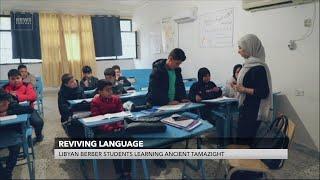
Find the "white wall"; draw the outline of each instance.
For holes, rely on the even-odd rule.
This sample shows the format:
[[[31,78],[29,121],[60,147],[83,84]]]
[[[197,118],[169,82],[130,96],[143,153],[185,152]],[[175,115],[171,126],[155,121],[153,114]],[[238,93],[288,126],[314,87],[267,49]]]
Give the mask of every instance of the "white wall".
[[[104,78],[104,74],[103,73],[105,69],[110,67],[111,68],[112,66],[117,64],[118,65],[122,68],[120,69],[133,69],[135,68],[133,60],[118,60],[114,61],[97,61],[96,67],[97,71],[97,77],[100,78]],[[42,74],[42,64],[40,63],[38,64],[27,64],[28,71],[33,74],[37,76],[41,76]],[[7,79],[7,74],[8,70],[15,68],[17,68],[18,65],[0,65],[0,80],[5,79]]]
[[[317,13],[315,28],[313,33],[308,39],[297,42],[297,50],[293,51],[289,50],[287,46],[289,40],[299,38],[306,32],[307,28],[303,26],[304,19],[313,17],[313,4],[307,4],[294,7],[287,7],[252,13],[242,10],[241,4],[241,0],[231,1],[216,0],[214,1],[200,1],[157,1],[149,2],[149,4],[136,10],[133,17],[134,27],[139,33],[140,50],[141,58],[135,61],[136,68],[150,68],[153,61],[160,57],[166,58],[168,54],[152,54],[149,49],[150,41],[149,36],[150,32],[160,32],[160,19],[167,17],[171,17],[181,10],[191,7],[198,7],[198,15],[204,14],[216,10],[235,7],[234,32],[234,46],[223,48],[199,48],[199,26],[198,21],[191,23],[179,25],[179,46],[185,50],[187,57],[187,61],[182,64],[184,77],[195,77],[198,69],[204,66],[209,68],[212,72],[213,77],[216,82],[223,83],[231,76],[233,64],[244,62],[237,53],[237,40],[242,36],[248,33],[254,33],[260,38],[265,47],[267,57],[266,61],[270,68],[273,82],[273,87],[283,93],[285,98],[279,98],[279,109],[285,113],[295,121],[298,126],[296,130],[296,134],[294,141],[314,149],[319,149],[319,21],[318,17],[319,9],[319,2],[316,3]],[[295,96],[295,89],[302,89],[304,92],[304,96]]]

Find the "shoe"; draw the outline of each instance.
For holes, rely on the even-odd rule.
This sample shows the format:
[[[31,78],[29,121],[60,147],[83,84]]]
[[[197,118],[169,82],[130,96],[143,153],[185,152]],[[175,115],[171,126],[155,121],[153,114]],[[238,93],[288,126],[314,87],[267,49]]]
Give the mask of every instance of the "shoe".
[[[38,136],[34,138],[33,139],[33,144],[39,143],[39,142],[43,141],[44,137],[43,135],[39,136]]]
[[[162,169],[165,169],[167,167],[166,162],[162,159],[155,159],[154,161],[155,165]]]

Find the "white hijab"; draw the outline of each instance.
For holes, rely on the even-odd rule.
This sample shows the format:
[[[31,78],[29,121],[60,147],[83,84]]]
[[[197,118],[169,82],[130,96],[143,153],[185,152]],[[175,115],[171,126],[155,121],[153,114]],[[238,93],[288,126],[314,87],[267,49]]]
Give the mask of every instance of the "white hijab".
[[[249,58],[246,59],[237,79],[237,84],[243,85],[243,79],[245,75],[252,67],[259,66],[263,66],[265,69],[267,74],[267,78],[269,87],[269,94],[267,98],[261,100],[259,108],[258,116],[257,120],[268,121],[270,121],[272,117],[273,106],[272,97],[272,84],[270,72],[268,67],[266,63],[265,62],[265,53],[264,48],[261,42],[256,35],[250,34],[248,34],[241,38],[238,43],[240,47],[246,51],[249,55]],[[239,105],[239,106],[243,105],[244,100],[247,94],[243,93],[238,93]]]

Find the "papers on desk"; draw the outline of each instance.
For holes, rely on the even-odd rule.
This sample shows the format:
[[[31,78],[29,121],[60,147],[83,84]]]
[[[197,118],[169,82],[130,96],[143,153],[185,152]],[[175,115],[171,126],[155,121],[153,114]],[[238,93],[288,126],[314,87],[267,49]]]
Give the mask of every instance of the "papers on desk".
[[[30,102],[26,101],[22,101],[24,102],[19,102],[20,105],[28,104]]]
[[[74,112],[72,116],[73,119],[76,119],[88,117],[92,114],[91,113],[90,111],[80,111],[78,112]]]
[[[201,102],[209,103],[212,102],[212,103],[215,102],[221,102],[227,100],[233,100],[237,101],[237,99],[235,98],[231,98],[223,96],[224,97],[216,98],[216,99],[202,100]]]
[[[128,117],[132,116],[133,115],[129,112],[124,111],[117,113],[111,113],[103,115],[101,115],[85,118],[81,119],[85,122],[93,122],[102,120],[107,119],[113,118]]]
[[[164,111],[177,110],[178,110],[188,105],[189,104],[191,103],[179,103],[181,104],[173,105],[167,105],[159,107],[158,110]]]
[[[15,119],[17,118],[17,115],[8,115],[10,116],[6,116],[0,117],[0,121],[3,121]]]
[[[77,104],[85,101],[89,103],[92,101],[92,98],[88,98],[86,99],[81,99],[73,100],[74,103]]]
[[[174,120],[183,116],[177,114],[173,114],[172,116],[162,119],[161,122],[181,129],[186,129],[184,130],[190,131],[197,127],[201,124],[201,121],[199,120],[189,119],[187,118],[183,120]]]

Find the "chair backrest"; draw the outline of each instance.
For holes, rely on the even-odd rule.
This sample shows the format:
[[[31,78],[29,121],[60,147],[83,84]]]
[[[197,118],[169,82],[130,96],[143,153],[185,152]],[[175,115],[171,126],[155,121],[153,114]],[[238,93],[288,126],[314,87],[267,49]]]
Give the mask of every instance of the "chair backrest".
[[[37,93],[37,95],[42,97],[43,93],[43,84],[42,77],[38,76],[40,77],[36,77],[36,88],[35,86]]]

